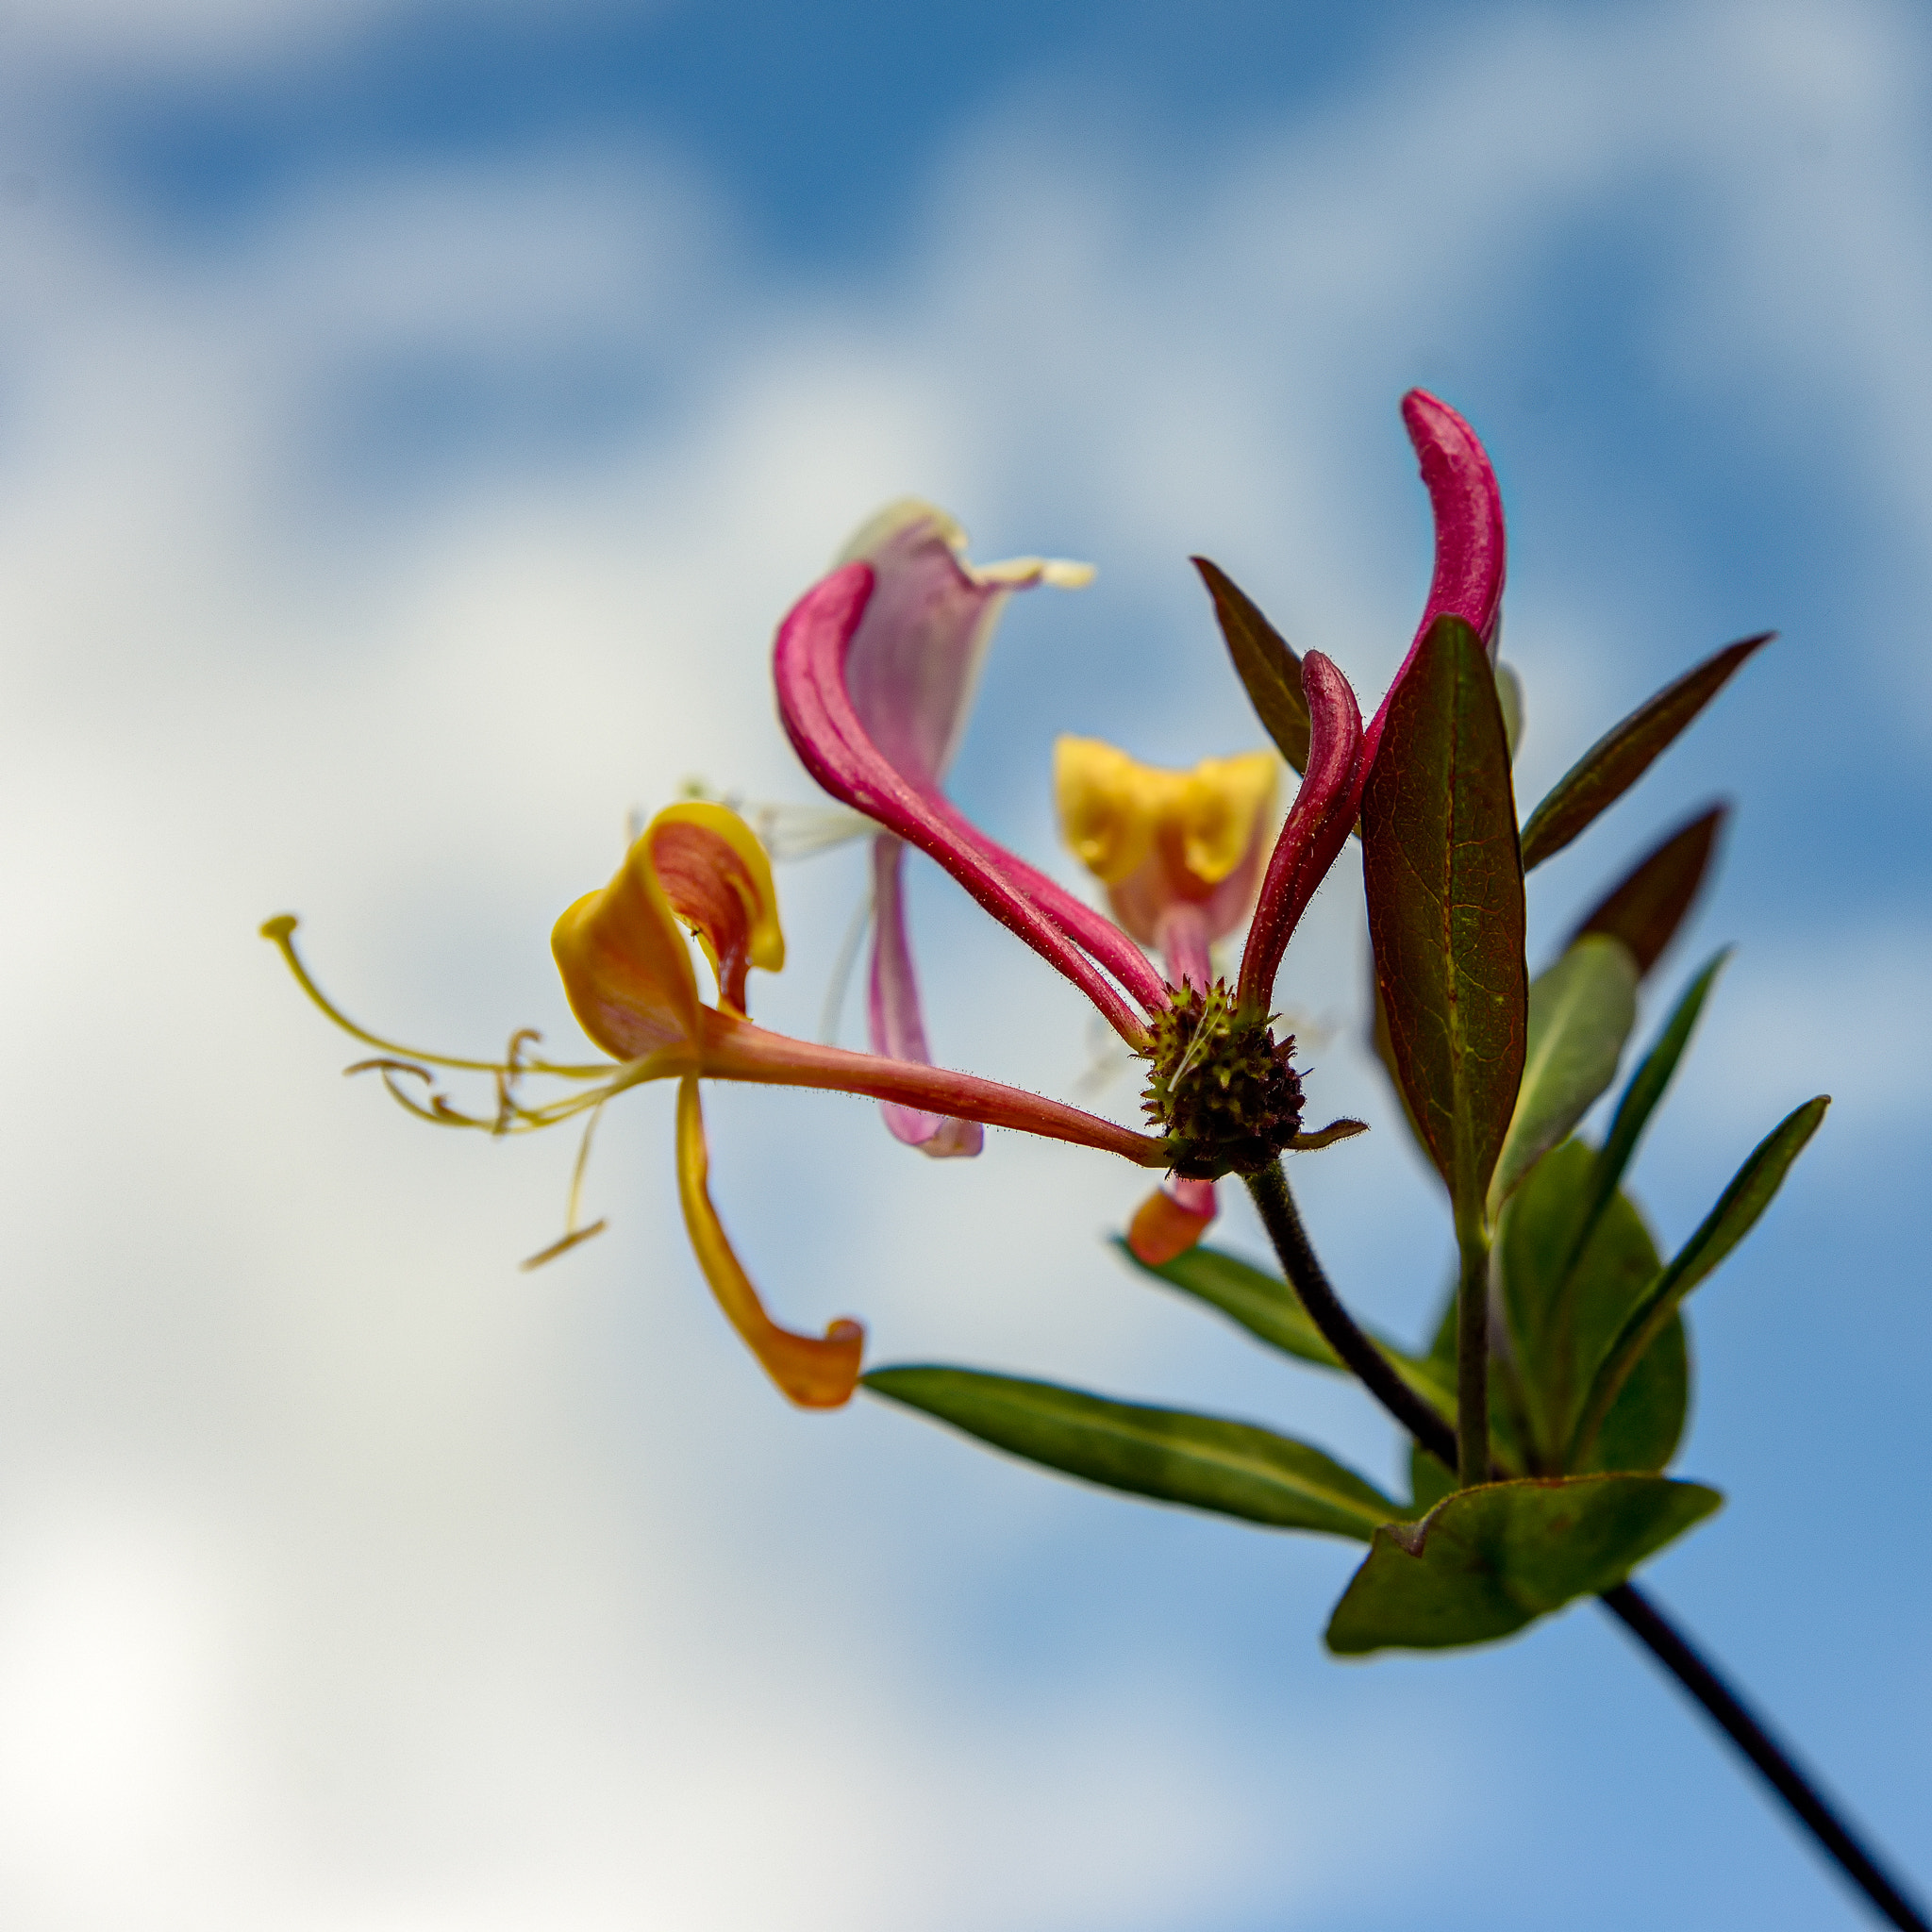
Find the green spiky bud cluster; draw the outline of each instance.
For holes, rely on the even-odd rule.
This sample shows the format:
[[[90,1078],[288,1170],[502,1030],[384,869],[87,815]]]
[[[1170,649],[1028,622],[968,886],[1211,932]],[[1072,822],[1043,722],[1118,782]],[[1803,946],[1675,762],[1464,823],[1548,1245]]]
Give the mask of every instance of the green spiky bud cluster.
[[[1299,1132],[1302,1115],[1301,1080],[1291,1064],[1293,1035],[1276,1043],[1265,1009],[1239,1004],[1225,983],[1219,980],[1204,994],[1190,984],[1179,989],[1153,1024],[1152,1070],[1143,1096],[1144,1110],[1167,1140],[1173,1172],[1189,1178],[1215,1178],[1226,1173],[1250,1174],[1267,1167]]]

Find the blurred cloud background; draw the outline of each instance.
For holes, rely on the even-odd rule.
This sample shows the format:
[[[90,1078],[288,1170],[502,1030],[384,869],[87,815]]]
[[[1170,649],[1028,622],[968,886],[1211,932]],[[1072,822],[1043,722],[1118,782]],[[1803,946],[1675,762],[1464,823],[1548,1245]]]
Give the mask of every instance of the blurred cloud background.
[[[1608,721],[1719,643],[1772,625],[1784,634],[1633,796],[1533,882],[1532,931],[1545,947],[1652,835],[1718,792],[1740,803],[1721,883],[1651,995],[1647,1029],[1703,953],[1742,942],[1637,1179],[1665,1245],[1682,1239],[1762,1130],[1821,1088],[1838,1102],[1767,1224],[1695,1305],[1702,1378],[1684,1469],[1732,1492],[1728,1510],[1654,1569],[1655,1584],[1921,1882],[1932,1882],[1924,1402],[1932,681],[1923,639],[1932,510],[1932,25],[1903,3],[1124,6],[509,6],[502,0],[16,0],[0,25],[0,581],[7,585],[0,840],[15,1098],[4,1115],[8,1270],[0,1289],[0,1921],[18,1928],[1174,1929],[1861,1924],[1860,1913],[1654,1667],[1590,1606],[1487,1653],[1338,1667],[1318,1634],[1355,1555],[1055,1483],[868,1401],[829,1419],[787,1411],[711,1307],[678,1230],[664,1091],[611,1110],[589,1187],[611,1231],[535,1276],[514,1265],[558,1232],[573,1145],[433,1135],[334,1069],[349,1058],[253,931],[291,908],[322,980],[358,1017],[425,1047],[491,1052],[520,1024],[571,1041],[546,931],[688,774],[766,799],[811,798],[773,719],[764,658],[775,618],[878,502],[912,491],[953,508],[986,558],[1029,550],[1093,558],[1093,589],[1017,600],[991,665],[955,790],[994,833],[1046,858],[1050,740],[1071,728],[1176,764],[1257,741],[1185,556],[1204,549],[1373,699],[1405,647],[1428,574],[1427,513],[1394,404],[1422,381],[1469,414],[1499,462],[1512,522],[1507,652],[1528,687],[1520,792],[1534,800]],[[856,1101],[711,1090],[714,1186],[743,1255],[784,1319],[866,1318],[873,1359],[954,1358],[1273,1422],[1393,1475],[1393,1434],[1361,1403],[1127,1276],[1103,1247],[1141,1184],[1099,1158],[997,1136],[977,1164],[920,1161]],[[1445,1220],[1359,1047],[1359,900],[1340,874],[1288,957],[1316,1117],[1361,1110],[1380,1131],[1300,1170],[1305,1207],[1339,1279],[1378,1319],[1420,1331],[1449,1257]],[[935,1049],[952,1062],[1072,1093],[1092,1054],[1081,1003],[927,868],[914,889]],[[810,1033],[861,881],[850,850],[782,874],[792,961],[759,1013]]]

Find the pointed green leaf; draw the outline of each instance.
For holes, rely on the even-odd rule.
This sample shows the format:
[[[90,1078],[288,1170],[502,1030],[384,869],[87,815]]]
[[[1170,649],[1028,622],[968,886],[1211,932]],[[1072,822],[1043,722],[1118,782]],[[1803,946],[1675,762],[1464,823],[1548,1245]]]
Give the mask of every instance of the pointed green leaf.
[[[1518,1100],[1490,1189],[1492,1215],[1545,1153],[1563,1140],[1611,1081],[1635,1018],[1639,969],[1629,950],[1619,939],[1589,934],[1575,942],[1554,966],[1531,984],[1528,994],[1526,1052]]]
[[[1617,1474],[1521,1480],[1459,1490],[1417,1523],[1386,1524],[1375,1531],[1369,1554],[1333,1612],[1325,1639],[1331,1652],[1351,1657],[1388,1648],[1438,1649],[1497,1641],[1584,1594],[1599,1592],[1625,1579],[1637,1566],[1723,1504],[1715,1490],[1652,1474]]]
[[[1741,664],[1775,634],[1764,633],[1727,646],[1654,695],[1591,747],[1539,805],[1523,828],[1522,846],[1524,870],[1530,870],[1566,846],[1629,788],[1696,716]]]
[[[1459,1231],[1480,1225],[1489,1184],[1517,1099],[1525,1045],[1527,991],[1523,884],[1507,747],[1494,678],[1481,640],[1462,620],[1445,615],[1431,625],[1393,696],[1363,800],[1364,869],[1375,963],[1398,1078],[1420,1134],[1449,1188]]]
[[[918,1409],[1017,1457],[1108,1488],[1260,1524],[1368,1541],[1376,1525],[1403,1513],[1393,1499],[1318,1449],[1259,1427],[1178,1410],[1118,1402],[1049,1383],[941,1366],[904,1366],[874,1370],[860,1379],[869,1391]]]
[[[1706,879],[1729,808],[1721,804],[1707,810],[1654,847],[1580,923],[1571,942],[1590,933],[1603,933],[1622,940],[1636,957],[1641,975],[1647,976],[1690,910]]]
[[[1657,1041],[1627,1084],[1592,1169],[1586,1204],[1576,1223],[1574,1240],[1578,1248],[1588,1239],[1599,1215],[1615,1193],[1651,1115],[1661,1100],[1690,1037],[1715,978],[1728,959],[1731,949],[1727,947],[1713,956],[1678,1002]]]
[[[1339,1372],[1344,1367],[1311,1322],[1289,1282],[1204,1243],[1165,1263],[1153,1264],[1141,1260],[1124,1239],[1113,1237],[1113,1245],[1133,1267],[1218,1309],[1265,1343],[1312,1365]],[[1453,1356],[1446,1374],[1435,1363],[1411,1357],[1371,1329],[1364,1330],[1408,1386],[1444,1414],[1454,1413]]]
[[[1627,1196],[1615,1191],[1605,1212],[1597,1210],[1592,1192],[1596,1161],[1589,1146],[1573,1139],[1550,1152],[1508,1206],[1496,1249],[1496,1273],[1532,1451],[1532,1466],[1542,1474],[1661,1470],[1674,1453],[1686,1419],[1689,1396],[1688,1353],[1681,1322],[1674,1318],[1647,1349],[1612,1407],[1585,1469],[1564,1473],[1562,1465],[1584,1391],[1603,1351],[1657,1275],[1661,1261],[1644,1222]],[[1594,1216],[1593,1231],[1580,1241],[1578,1228],[1586,1213]]]
[[[1114,1237],[1114,1245],[1134,1267],[1216,1308],[1266,1343],[1302,1360],[1338,1372],[1343,1367],[1309,1319],[1288,1282],[1204,1243],[1171,1260],[1158,1265],[1141,1261],[1123,1239]]]
[[[1606,1350],[1591,1379],[1569,1461],[1578,1463],[1591,1447],[1610,1406],[1641,1356],[1686,1296],[1722,1263],[1764,1213],[1796,1158],[1818,1127],[1829,1104],[1829,1096],[1820,1096],[1794,1110],[1754,1150],[1709,1214],[1635,1306]]]
[[[1310,736],[1310,716],[1303,686],[1300,659],[1244,592],[1213,562],[1197,555],[1191,559],[1210,592],[1218,621],[1237,672],[1260,720],[1287,761],[1298,774],[1307,771]]]

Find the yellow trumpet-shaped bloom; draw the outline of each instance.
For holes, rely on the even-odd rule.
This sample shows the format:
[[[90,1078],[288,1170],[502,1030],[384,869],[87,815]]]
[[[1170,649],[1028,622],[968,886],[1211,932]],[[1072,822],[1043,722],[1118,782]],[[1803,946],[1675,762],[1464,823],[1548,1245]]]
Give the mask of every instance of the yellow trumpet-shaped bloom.
[[[278,915],[260,929],[279,948],[302,988],[331,1020],[376,1052],[348,1071],[377,1071],[394,1098],[416,1117],[434,1124],[515,1136],[577,1119],[585,1124],[562,1238],[524,1264],[539,1266],[598,1232],[605,1223],[579,1224],[578,1207],[591,1131],[605,1103],[627,1089],[661,1079],[678,1080],[676,1148],[680,1208],[695,1256],[724,1313],[785,1395],[805,1407],[836,1407],[849,1399],[859,1375],[864,1331],[849,1318],[833,1321],[823,1337],[795,1334],[773,1323],[729,1242],[711,1200],[698,1080],[708,1077],[848,1092],[986,1125],[1008,1126],[1112,1153],[1144,1166],[1162,1164],[1163,1142],[1061,1103],[960,1072],[789,1038],[754,1025],[745,1009],[749,969],[778,970],[786,957],[769,859],[749,826],[731,810],[708,802],[685,802],[659,812],[634,842],[610,883],[575,902],[556,923],[551,944],[570,1005],[588,1034],[612,1059],[592,1065],[560,1063],[536,1058],[537,1034],[521,1029],[498,1060],[415,1052],[353,1023],[323,994],[296,952],[294,916]],[[496,1104],[488,1113],[463,1111],[439,1091],[433,1068],[491,1076]],[[695,936],[715,972],[717,1004],[703,1000],[688,941]],[[531,1080],[567,1082],[563,1093],[541,1102],[525,1096]]]
[[[849,1399],[859,1373],[864,1331],[849,1319],[834,1321],[823,1340],[792,1333],[772,1322],[725,1234],[708,1192],[708,1158],[696,1076],[706,1058],[704,1011],[685,937],[687,925],[698,937],[717,978],[720,1010],[744,1015],[748,968],[781,969],[784,946],[769,859],[748,824],[723,806],[692,802],[671,807],[655,817],[608,886],[576,901],[557,922],[551,942],[568,999],[585,1031],[604,1049],[623,1060],[691,1061],[678,1085],[676,1141],[679,1199],[693,1252],[724,1312],[781,1390],[801,1407],[838,1407]]]
[[[1075,856],[1107,888],[1115,917],[1141,943],[1161,943],[1163,916],[1179,906],[1199,907],[1210,938],[1220,938],[1245,918],[1255,888],[1277,784],[1278,761],[1272,753],[1258,752],[1203,761],[1189,772],[1147,766],[1102,741],[1063,735],[1055,746],[1055,795],[1064,838]]]

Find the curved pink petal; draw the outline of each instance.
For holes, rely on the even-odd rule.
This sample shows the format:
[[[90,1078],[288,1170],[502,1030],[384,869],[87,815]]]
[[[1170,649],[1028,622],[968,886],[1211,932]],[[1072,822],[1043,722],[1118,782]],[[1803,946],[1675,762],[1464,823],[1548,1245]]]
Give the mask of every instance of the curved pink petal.
[[[844,679],[845,654],[872,597],[876,575],[867,563],[853,563],[837,570],[808,591],[779,626],[773,665],[781,722],[808,771],[824,789],[932,857],[987,909],[1084,991],[1119,1033],[1138,1047],[1145,1039],[1145,1027],[1093,961],[1105,966],[1151,1012],[1165,1001],[1164,986],[1150,961],[1111,924],[977,831],[942,796],[902,774],[873,741],[854,710]]]
[[[874,570],[874,592],[847,648],[843,676],[855,713],[882,755],[907,779],[924,788],[937,787],[957,750],[988,645],[1004,604],[1015,585],[969,574],[954,546],[964,538],[950,519],[924,505],[897,505],[860,535],[841,560],[868,562]]]
[[[1213,983],[1209,926],[1201,904],[1178,899],[1164,908],[1157,923],[1158,941],[1170,985],[1177,989],[1190,984],[1204,994]]]
[[[1357,816],[1369,765],[1358,708],[1344,675],[1323,653],[1310,651],[1303,660],[1303,681],[1310,716],[1309,758],[1299,791],[1277,838],[1264,878],[1243,954],[1239,988],[1242,1000],[1271,1005],[1274,984],[1287,943],[1314,892],[1339,855]]]
[[[898,838],[886,834],[875,841],[873,853],[874,941],[868,997],[869,1036],[874,1053],[894,1059],[931,1063],[905,920],[901,877],[905,847]],[[892,1136],[936,1158],[977,1155],[983,1149],[983,1129],[976,1122],[961,1121],[885,1100],[880,1110]]]
[[[1475,433],[1457,411],[1418,388],[1403,397],[1402,411],[1430,499],[1436,535],[1436,564],[1425,608],[1409,651],[1365,733],[1365,763],[1373,764],[1388,707],[1430,625],[1444,613],[1462,617],[1482,637],[1493,658],[1506,570],[1506,537],[1500,491],[1491,464]]]

